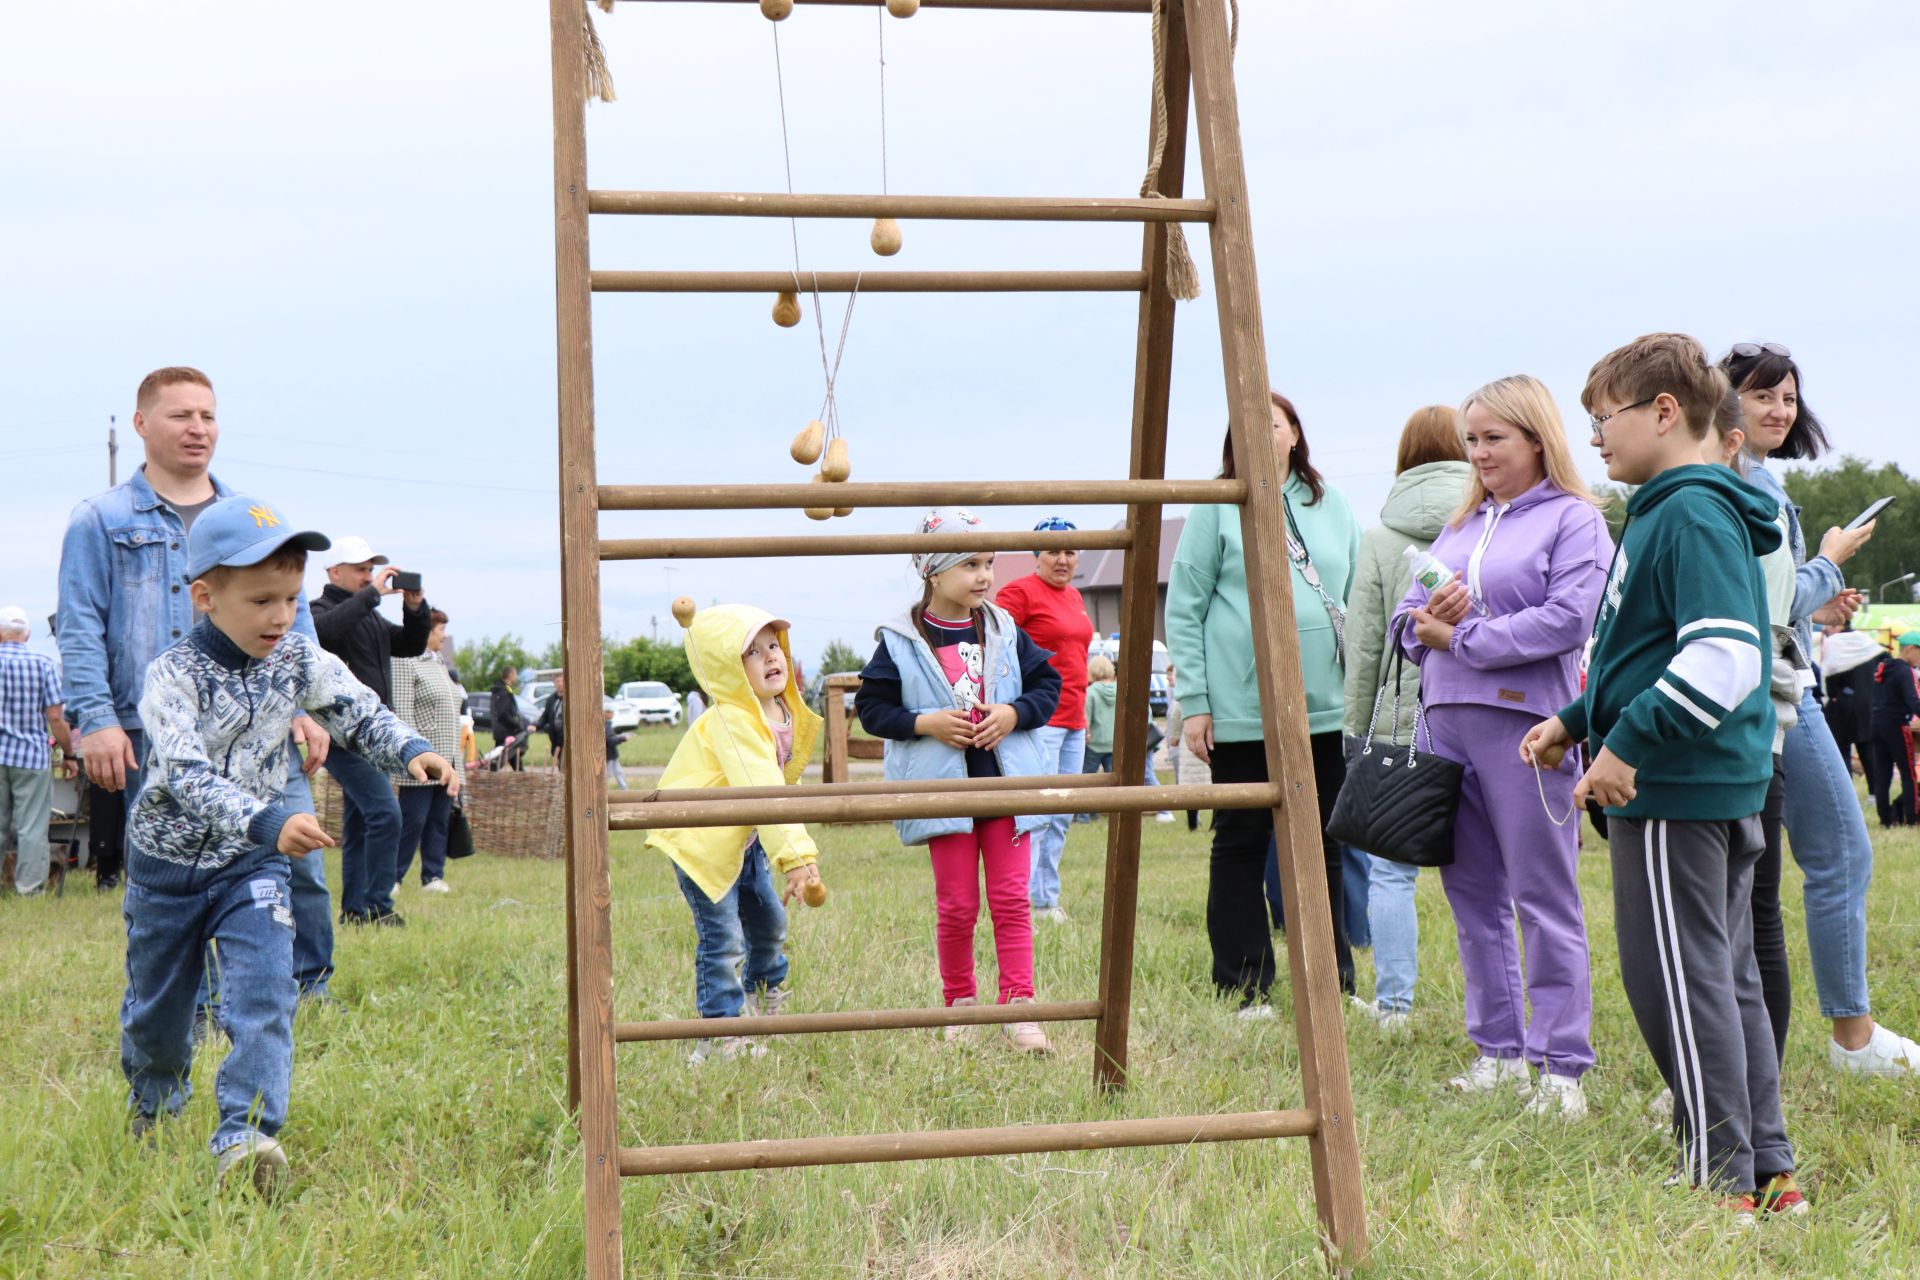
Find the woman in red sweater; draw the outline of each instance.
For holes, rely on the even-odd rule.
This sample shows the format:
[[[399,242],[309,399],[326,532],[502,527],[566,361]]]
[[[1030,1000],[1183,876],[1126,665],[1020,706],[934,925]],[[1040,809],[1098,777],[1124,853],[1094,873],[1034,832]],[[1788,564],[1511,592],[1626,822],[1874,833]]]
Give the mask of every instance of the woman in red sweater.
[[[1078,568],[1078,551],[1036,551],[1036,572],[1000,587],[995,600],[1039,647],[1051,651],[1050,663],[1062,678],[1058,706],[1049,724],[1035,731],[1051,773],[1075,775],[1082,771],[1086,739],[1087,656],[1094,629],[1079,592],[1072,584]],[[1069,918],[1059,904],[1059,862],[1072,815],[1060,813],[1034,832],[1029,890],[1034,919],[1063,924]],[[1074,530],[1076,524],[1051,516],[1035,525],[1037,531]]]

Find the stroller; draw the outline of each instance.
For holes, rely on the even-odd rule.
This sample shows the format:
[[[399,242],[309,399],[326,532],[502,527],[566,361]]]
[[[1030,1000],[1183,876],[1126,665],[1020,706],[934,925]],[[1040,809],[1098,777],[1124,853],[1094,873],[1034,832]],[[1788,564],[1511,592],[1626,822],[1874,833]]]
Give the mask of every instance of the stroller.
[[[520,768],[531,737],[531,730],[524,730],[519,734],[510,736],[483,755],[474,768],[484,771],[492,772],[507,768]]]

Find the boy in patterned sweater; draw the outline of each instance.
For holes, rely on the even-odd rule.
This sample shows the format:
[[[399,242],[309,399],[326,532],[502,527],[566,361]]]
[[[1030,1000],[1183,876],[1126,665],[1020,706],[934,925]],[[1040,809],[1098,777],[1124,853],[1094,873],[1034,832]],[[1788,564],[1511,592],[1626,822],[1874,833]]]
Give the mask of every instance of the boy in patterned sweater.
[[[217,942],[221,1025],[233,1044],[214,1085],[221,1119],[210,1144],[223,1182],[238,1167],[261,1191],[271,1191],[288,1164],[275,1136],[285,1119],[290,1087],[295,1004],[288,859],[333,843],[313,816],[283,802],[291,721],[303,710],[358,753],[392,771],[458,788],[451,766],[401,723],[334,657],[292,629],[308,552],[331,544],[319,533],[290,531],[273,507],[236,495],[209,506],[196,520],[188,539],[188,577],[199,624],[149,665],[139,709],[148,745],[143,787],[130,812],[126,894],[127,986],[121,1012],[123,1070],[129,1081],[135,1136],[145,1136],[160,1115],[180,1112],[190,1096],[191,1029],[210,942]]]

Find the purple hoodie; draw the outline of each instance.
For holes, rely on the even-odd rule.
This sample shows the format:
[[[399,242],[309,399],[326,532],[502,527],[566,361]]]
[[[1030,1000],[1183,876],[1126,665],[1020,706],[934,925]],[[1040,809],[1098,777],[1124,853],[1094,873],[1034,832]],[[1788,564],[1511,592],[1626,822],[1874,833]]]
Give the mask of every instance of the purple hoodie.
[[[1613,546],[1603,515],[1594,506],[1544,480],[1503,507],[1489,498],[1461,524],[1444,529],[1430,551],[1465,579],[1474,605],[1455,627],[1449,651],[1430,651],[1415,637],[1410,620],[1402,638],[1408,657],[1421,666],[1422,701],[1428,706],[1465,703],[1523,710],[1545,719],[1578,696],[1578,660],[1591,633]],[[1395,612],[1396,621],[1426,602],[1430,592],[1416,581]]]

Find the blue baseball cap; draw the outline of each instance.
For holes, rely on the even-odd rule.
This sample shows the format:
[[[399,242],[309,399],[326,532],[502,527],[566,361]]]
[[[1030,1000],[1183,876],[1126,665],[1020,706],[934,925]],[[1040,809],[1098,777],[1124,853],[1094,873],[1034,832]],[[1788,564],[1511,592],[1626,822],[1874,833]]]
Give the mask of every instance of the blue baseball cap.
[[[194,522],[188,538],[188,580],[198,579],[214,567],[248,567],[266,560],[283,547],[293,545],[308,551],[324,551],[332,545],[328,537],[315,531],[293,531],[279,511],[259,499],[238,495],[219,500],[205,509]]]

